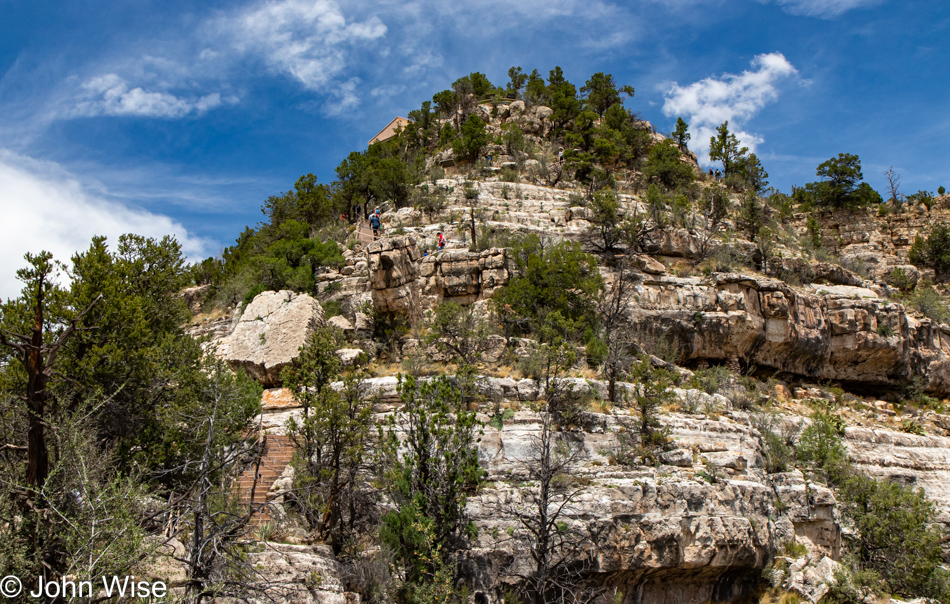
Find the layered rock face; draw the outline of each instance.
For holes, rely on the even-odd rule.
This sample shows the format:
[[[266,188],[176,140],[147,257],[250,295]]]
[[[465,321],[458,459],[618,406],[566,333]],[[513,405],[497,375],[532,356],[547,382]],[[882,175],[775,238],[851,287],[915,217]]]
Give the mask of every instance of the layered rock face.
[[[676,413],[667,418],[676,446],[656,468],[615,465],[624,418],[598,415],[593,422],[603,427],[592,433],[571,432],[563,437],[580,452],[571,469],[573,498],[563,509],[561,535],[583,545],[568,558],[590,583],[605,587],[609,595],[622,592],[624,603],[666,604],[734,600],[750,590],[761,571],[784,543],[798,539],[818,555],[837,556],[841,538],[833,516],[834,498],[828,489],[807,486],[800,472],[766,475],[756,433],[743,413],[713,421]],[[524,532],[515,514],[531,509],[538,488],[528,480],[528,465],[537,464],[540,424],[537,414],[520,412],[500,430],[486,428],[478,453],[489,473],[488,486],[470,499],[468,510],[480,528],[479,538],[461,568],[485,594],[500,593],[502,586],[532,573],[531,540]]]
[[[431,304],[444,300],[464,304],[469,304],[488,298],[499,288],[508,283],[509,275],[506,250],[494,248],[480,252],[472,252],[465,250],[450,250],[437,255],[425,257],[421,265],[420,274],[423,279],[422,292]]]
[[[889,430],[874,429],[863,427],[847,427],[846,442],[850,456],[856,465],[871,476],[898,482],[910,486],[922,488],[944,513],[941,519],[944,523],[950,525],[950,474],[950,438],[936,436],[911,434]]]
[[[285,290],[278,292],[262,292],[246,307],[232,333],[218,343],[217,354],[228,361],[233,367],[243,369],[263,385],[271,386],[280,384],[280,371],[296,358],[299,350],[313,331],[325,323],[323,310],[319,303],[308,295]]]
[[[810,555],[793,561],[788,575],[779,577],[779,583],[816,602],[826,590],[827,569],[841,554],[842,538],[834,493],[796,471],[767,474],[760,436],[749,413],[728,410],[727,398],[694,390],[676,390],[681,405],[690,402],[694,413],[673,412],[662,415],[674,448],[658,455],[656,467],[623,465],[624,434],[635,429],[636,416],[624,409],[587,414],[584,430],[565,431],[560,437],[578,453],[569,467],[571,501],[562,510],[560,533],[579,543],[567,560],[590,583],[606,590],[610,603],[618,592],[624,604],[684,604],[739,600],[755,586],[763,569],[793,541],[805,546]],[[489,602],[497,603],[503,590],[533,572],[532,542],[516,515],[531,511],[538,484],[530,478],[529,467],[537,462],[541,423],[538,413],[518,410],[497,429],[483,413],[479,417],[486,424],[479,446],[479,458],[488,475],[485,486],[469,499],[467,511],[480,531],[459,565],[461,575]],[[950,439],[906,434],[892,430],[848,427],[845,442],[857,466],[876,476],[919,486],[936,501],[946,523],[950,502],[946,486],[950,480]],[[528,379],[480,377],[474,382],[481,397],[511,406],[526,405],[545,396],[544,384]],[[390,376],[363,380],[362,397],[374,401],[380,419],[398,407],[397,378]],[[286,403],[287,391],[272,391],[262,424],[269,432],[284,432],[289,418],[301,412]],[[311,558],[326,556],[313,548],[301,546],[286,552],[290,561],[274,562],[276,570],[311,564]],[[604,395],[607,386],[599,380],[568,379],[578,397]],[[307,601],[301,573],[286,580],[300,590],[301,601]],[[783,421],[797,423],[808,421],[790,414]],[[637,385],[622,383],[622,390],[635,390]],[[335,592],[320,595],[335,603]]]
[[[443,300],[466,304],[485,299],[508,282],[510,276],[506,250],[494,248],[480,252],[464,250],[448,250],[438,254],[424,257],[413,237],[396,237],[378,240],[367,246],[369,281],[374,305],[379,310],[407,317],[418,318],[423,310],[433,308]]]
[[[950,194],[937,198],[933,209],[927,210],[922,206],[905,207],[903,211],[879,217],[876,208],[827,212],[817,215],[822,241],[832,246],[844,257],[858,259],[875,278],[884,279],[896,268],[901,268],[906,273],[916,274],[918,268],[907,265],[908,253],[917,235],[926,235],[936,223],[950,221]],[[799,216],[798,229],[805,232],[805,216]],[[932,271],[924,270],[926,276],[933,277]]]
[[[418,273],[418,261],[423,257],[414,239],[407,237],[396,237],[375,241],[367,246],[368,266],[373,300],[377,309],[405,316],[417,317],[419,309],[419,288],[415,283]]]
[[[930,392],[944,396],[950,393],[950,331],[928,319],[919,320],[907,314],[900,304],[891,303],[866,288],[812,285],[797,290],[778,280],[734,274],[714,274],[708,279],[645,275],[638,287],[638,300],[633,306],[636,326],[649,338],[665,337],[678,353],[680,361],[741,359],[752,364],[812,378],[844,381],[859,389],[901,386],[916,375]]]

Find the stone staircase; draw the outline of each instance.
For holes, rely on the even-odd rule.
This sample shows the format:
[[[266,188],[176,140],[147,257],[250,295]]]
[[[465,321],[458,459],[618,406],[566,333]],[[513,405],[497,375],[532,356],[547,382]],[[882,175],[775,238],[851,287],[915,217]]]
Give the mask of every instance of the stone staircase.
[[[361,244],[365,245],[374,241],[374,239],[370,225],[368,220],[361,220],[357,222],[356,235],[358,240]]]
[[[254,464],[243,473],[238,482],[238,488],[242,507],[253,505],[255,511],[250,522],[251,527],[258,527],[272,520],[271,514],[267,507],[270,497],[271,488],[284,471],[292,459],[295,448],[290,436],[274,434],[264,434],[264,450],[258,464]],[[255,471],[257,474],[255,487]],[[253,500],[250,498],[253,490]]]

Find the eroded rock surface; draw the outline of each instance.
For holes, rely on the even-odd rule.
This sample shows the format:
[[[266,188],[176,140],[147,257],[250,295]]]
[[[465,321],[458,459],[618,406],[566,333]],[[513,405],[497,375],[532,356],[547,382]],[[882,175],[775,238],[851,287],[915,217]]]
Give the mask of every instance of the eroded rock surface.
[[[278,292],[264,292],[258,295],[245,309],[233,332],[218,344],[218,354],[236,368],[241,368],[265,386],[280,385],[280,371],[298,356],[299,350],[313,331],[325,323],[323,310],[319,303],[307,294],[298,294],[285,290]]]
[[[643,333],[654,338],[665,337],[678,353],[680,361],[741,359],[747,363],[813,378],[839,380],[860,388],[899,387],[916,375],[928,391],[941,395],[950,394],[950,327],[909,315],[902,305],[889,302],[870,289],[840,285],[817,285],[796,289],[781,281],[749,275],[715,273],[709,278],[683,278],[655,275],[645,276],[639,285],[633,320]]]

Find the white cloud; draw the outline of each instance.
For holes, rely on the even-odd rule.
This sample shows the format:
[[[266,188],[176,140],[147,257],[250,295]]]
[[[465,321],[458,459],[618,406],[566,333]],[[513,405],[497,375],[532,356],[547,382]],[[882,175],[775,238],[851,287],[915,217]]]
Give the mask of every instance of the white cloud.
[[[360,100],[356,92],[356,88],[359,81],[356,77],[346,82],[337,85],[331,94],[330,98],[325,104],[323,108],[324,112],[330,116],[340,116],[358,105]]]
[[[0,297],[7,298],[18,294],[22,285],[15,277],[16,270],[24,266],[23,256],[25,252],[51,251],[56,259],[67,262],[73,253],[88,247],[93,235],[103,235],[114,243],[120,234],[133,233],[151,237],[174,235],[182,246],[184,254],[193,260],[207,255],[210,243],[193,236],[179,223],[166,216],[124,206],[94,194],[56,164],[37,161],[0,148],[0,188],[3,192],[4,235],[0,240]]]
[[[319,90],[344,69],[347,62],[346,47],[373,41],[385,35],[388,29],[378,17],[373,16],[363,21],[348,21],[336,3],[330,0],[270,0],[224,22],[225,28],[231,31],[238,47],[261,55],[272,70],[294,77],[309,89]]]
[[[154,117],[161,118],[180,118],[193,112],[200,114],[223,104],[238,102],[235,97],[222,98],[219,92],[191,99],[181,98],[166,92],[149,92],[140,87],[130,88],[124,79],[113,73],[92,78],[83,84],[83,100],[78,101],[70,113],[71,116],[91,116],[100,115]]]
[[[797,75],[797,69],[780,53],[757,55],[752,61],[752,70],[746,70],[739,74],[725,74],[719,78],[709,77],[686,86],[673,83],[665,95],[663,113],[669,117],[680,116],[688,122],[693,133],[691,146],[698,154],[701,162],[708,162],[709,139],[714,133],[715,128],[725,121],[730,121],[730,129],[744,145],[753,150],[764,141],[761,137],[741,130],[741,123],[753,116],[767,104],[778,97],[777,83],[783,79]]]
[[[777,4],[782,7],[784,11],[791,14],[823,18],[831,18],[836,17],[852,9],[863,8],[878,4],[883,0],[772,0]]]

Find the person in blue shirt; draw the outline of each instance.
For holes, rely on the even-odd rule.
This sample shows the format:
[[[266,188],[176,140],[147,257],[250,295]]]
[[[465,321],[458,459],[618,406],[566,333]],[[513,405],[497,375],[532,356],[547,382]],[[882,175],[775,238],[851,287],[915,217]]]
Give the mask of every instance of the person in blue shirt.
[[[378,239],[381,226],[381,222],[380,215],[378,209],[370,216],[370,225],[372,229],[373,233],[374,239]]]

